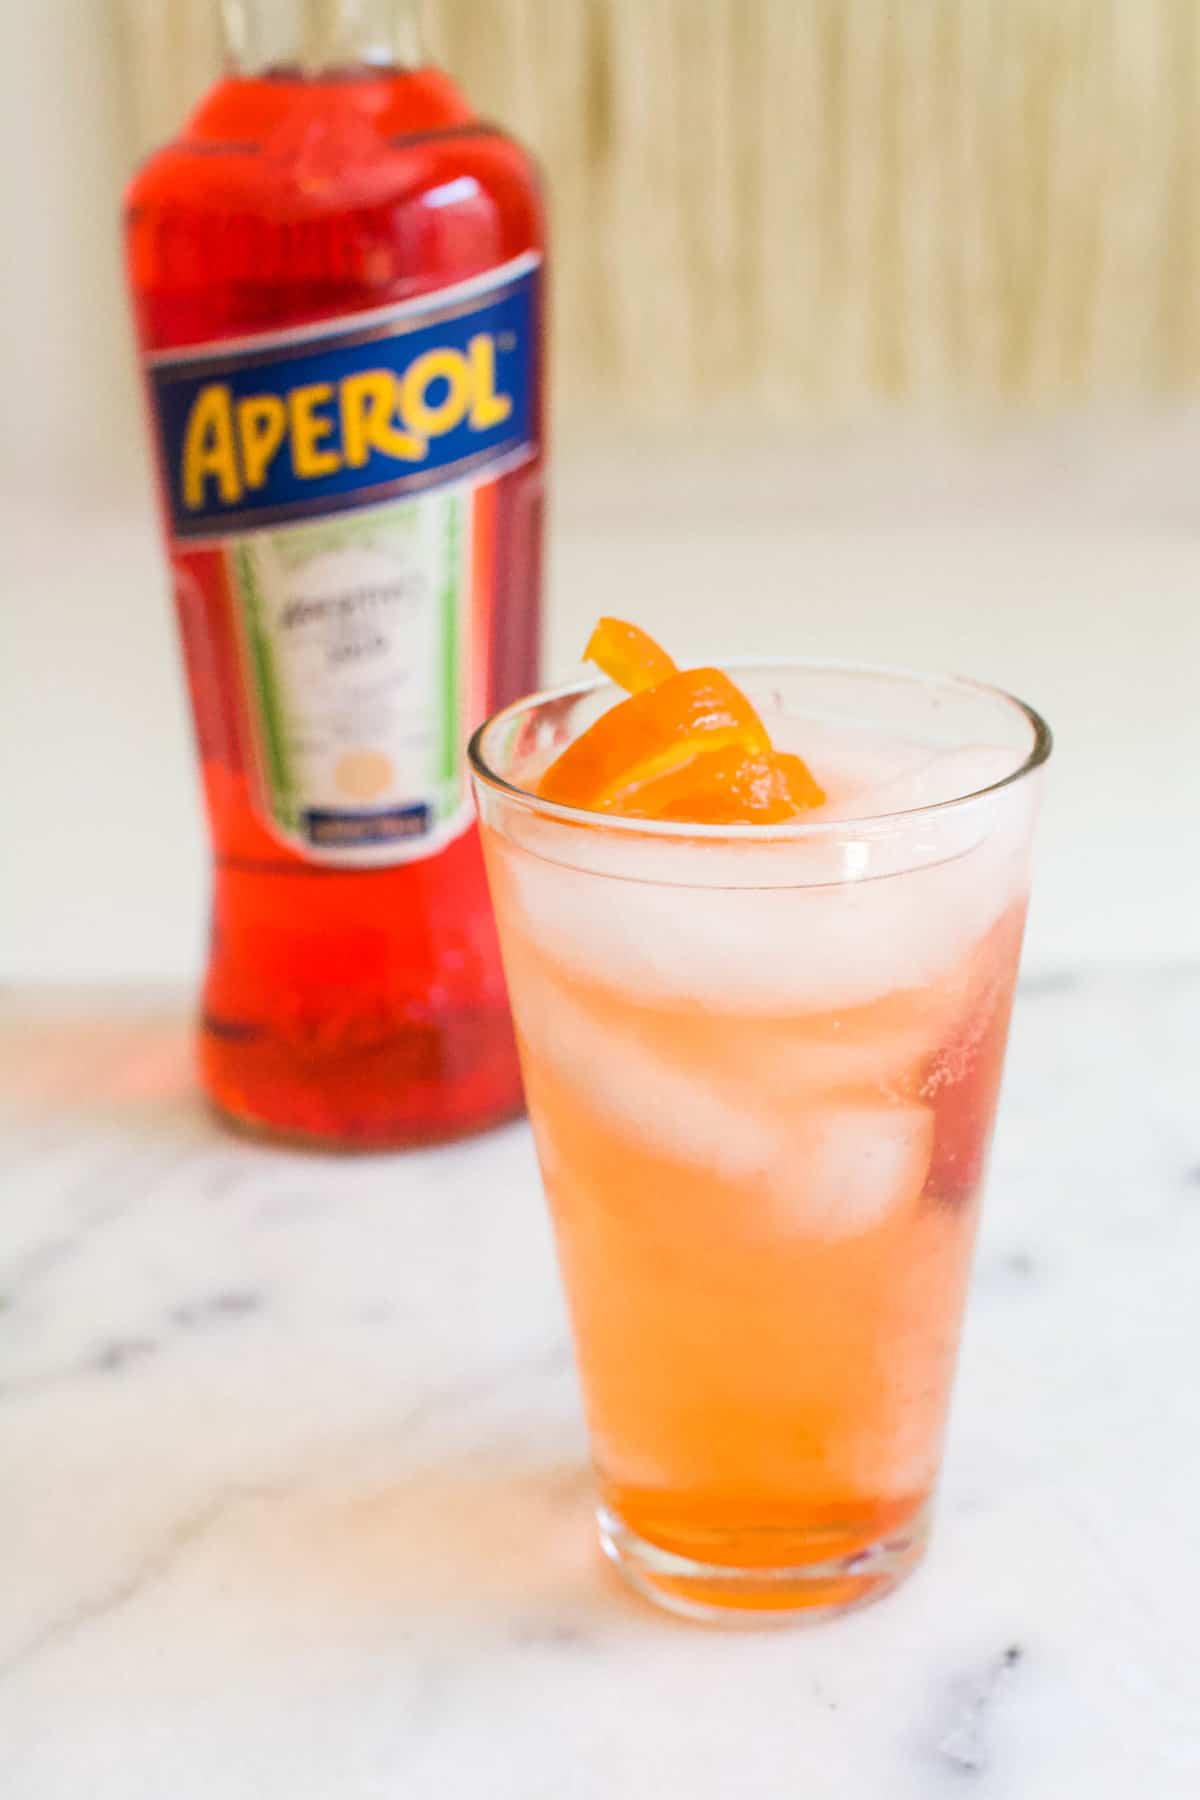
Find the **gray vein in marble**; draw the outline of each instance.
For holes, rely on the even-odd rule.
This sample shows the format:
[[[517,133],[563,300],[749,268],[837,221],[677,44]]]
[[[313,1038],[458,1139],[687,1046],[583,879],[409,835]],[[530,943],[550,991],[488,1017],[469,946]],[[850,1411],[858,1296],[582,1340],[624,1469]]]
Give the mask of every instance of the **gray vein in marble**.
[[[160,1337],[141,1330],[115,1335],[70,1362],[0,1384],[0,1403],[43,1393],[82,1375],[117,1375],[168,1350],[173,1336],[229,1327],[255,1316],[265,1305],[264,1295],[254,1291],[229,1288],[172,1307],[166,1317],[166,1335]],[[0,1295],[0,1316],[6,1308]]]
[[[141,1337],[113,1338],[85,1360],[82,1368],[100,1373],[119,1373],[134,1363],[156,1354],[159,1346],[154,1340]]]
[[[295,1499],[326,1471],[378,1443],[377,1421],[357,1432],[309,1444],[295,1467],[266,1480],[233,1482],[164,1531],[155,1546],[131,1568],[88,1597],[52,1616],[9,1652],[0,1656],[0,1687],[26,1673],[35,1662],[68,1643],[94,1623],[106,1620],[170,1576],[195,1547],[221,1528],[233,1511],[250,1504]],[[498,1394],[513,1390],[528,1398],[523,1383],[560,1375],[571,1361],[567,1344],[556,1341],[552,1346],[517,1356],[474,1381],[459,1381],[430,1392],[405,1413],[388,1421],[393,1439],[409,1441],[433,1420],[443,1426],[447,1417],[490,1406]],[[496,1426],[471,1436],[472,1451],[511,1438],[511,1425]],[[563,1495],[553,1482],[547,1491],[556,1502]],[[578,1471],[570,1471],[572,1492]],[[548,1628],[541,1641],[551,1645]]]
[[[991,1715],[996,1697],[1021,1663],[1024,1653],[1020,1644],[1012,1643],[981,1674],[960,1686],[954,1699],[951,1723],[938,1739],[937,1749],[940,1757],[958,1771],[971,1775],[982,1773],[988,1765],[990,1756],[989,1733]]]
[[[1051,969],[1022,977],[1019,986],[1019,1000],[1044,996],[1055,996],[1072,991],[1080,986],[1085,977],[1080,971],[1064,969]]]
[[[555,1651],[585,1647],[595,1642],[577,1621],[559,1616],[546,1616],[514,1621],[509,1632],[514,1649],[544,1649]]]
[[[67,1644],[88,1627],[108,1618],[139,1598],[170,1575],[186,1554],[220,1527],[232,1511],[245,1504],[283,1499],[291,1490],[291,1482],[234,1483],[173,1525],[139,1561],[100,1589],[42,1623],[39,1628],[0,1659],[0,1686],[23,1674],[38,1658]]]
[[[997,1250],[982,1254],[973,1276],[973,1286],[976,1293],[1027,1294],[1033,1295],[1040,1286],[1047,1271],[1045,1265],[1029,1250],[1018,1247],[1003,1251]]]
[[[245,1318],[261,1310],[264,1304],[263,1294],[247,1289],[225,1289],[191,1302],[186,1302],[173,1307],[169,1316],[172,1324],[185,1330],[208,1329],[228,1322]]]
[[[158,1185],[189,1167],[197,1159],[197,1146],[190,1145],[169,1154],[152,1172],[150,1180],[116,1180],[117,1193],[106,1202],[93,1205],[78,1222],[55,1231],[6,1268],[0,1266],[0,1280],[12,1305],[86,1246],[103,1231],[152,1197]],[[69,1209],[80,1196],[104,1190],[110,1177],[123,1177],[132,1173],[127,1149],[89,1170],[86,1176],[68,1186],[59,1197],[59,1204]]]
[[[115,1222],[136,1204],[126,1193],[104,1204],[96,1206],[75,1226],[57,1231],[43,1240],[6,1268],[0,1268],[0,1278],[5,1284],[7,1302],[11,1306],[108,1226]],[[102,1183],[104,1171],[90,1173],[86,1182],[79,1182],[76,1190],[68,1191],[64,1198],[69,1204],[75,1193]],[[121,1165],[114,1158],[114,1170]]]

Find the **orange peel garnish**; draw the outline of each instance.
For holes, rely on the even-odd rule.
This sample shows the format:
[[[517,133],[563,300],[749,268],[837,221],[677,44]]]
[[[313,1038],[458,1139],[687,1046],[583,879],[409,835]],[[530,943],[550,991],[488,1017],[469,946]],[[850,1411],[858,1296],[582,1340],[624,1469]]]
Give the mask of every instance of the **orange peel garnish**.
[[[774,751],[767,729],[750,701],[726,674],[714,668],[679,671],[669,656],[639,627],[605,617],[593,633],[586,653],[614,682],[629,689],[631,696],[615,705],[563,751],[542,777],[538,793],[546,800],[575,808],[644,818],[708,824],[781,824],[824,802],[825,794],[799,755]]]
[[[799,755],[772,751],[750,757],[735,749],[702,755],[674,774],[643,787],[628,810],[648,818],[718,825],[739,823],[780,824],[824,803],[826,796]]]
[[[675,662],[646,632],[636,625],[610,617],[602,617],[597,623],[584,653],[585,659],[596,664],[608,678],[631,694],[636,694],[659,685],[678,671]]]
[[[539,792],[547,800],[589,810],[619,811],[634,801],[641,786],[681,769],[704,751],[736,748],[742,756],[769,751],[770,738],[752,706],[724,673],[714,669],[682,671],[616,705],[565,750],[543,777]]]

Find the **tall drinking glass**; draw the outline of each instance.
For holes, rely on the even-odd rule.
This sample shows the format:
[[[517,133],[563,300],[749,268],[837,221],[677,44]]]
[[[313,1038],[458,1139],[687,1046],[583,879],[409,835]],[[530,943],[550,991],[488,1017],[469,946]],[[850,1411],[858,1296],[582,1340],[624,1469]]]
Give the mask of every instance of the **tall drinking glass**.
[[[1033,823],[1050,734],[1034,711],[999,691],[964,681],[867,668],[784,664],[731,667],[781,749],[801,752],[830,796],[821,812],[788,826],[692,826],[589,813],[541,801],[533,790],[550,760],[620,696],[609,684],[581,685],[530,698],[495,716],[474,738],[472,765],[531,1118],[566,1285],[598,1484],[601,1545],[632,1584],[662,1604],[693,1616],[838,1611],[886,1591],[916,1564],[926,1539],[1022,937]]]

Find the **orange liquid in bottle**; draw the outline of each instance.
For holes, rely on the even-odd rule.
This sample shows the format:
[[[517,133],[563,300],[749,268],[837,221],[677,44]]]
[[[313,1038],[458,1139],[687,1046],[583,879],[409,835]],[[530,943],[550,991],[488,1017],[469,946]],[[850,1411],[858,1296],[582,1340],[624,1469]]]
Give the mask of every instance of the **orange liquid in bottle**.
[[[160,461],[174,589],[200,752],[215,866],[211,949],[203,998],[200,1056],[205,1089],[228,1116],[270,1132],[333,1146],[370,1147],[445,1137],[483,1127],[519,1109],[522,1097],[501,969],[475,827],[454,831],[428,853],[394,861],[314,856],[270,827],[248,693],[247,654],[226,547],[172,530],[169,473]],[[409,303],[540,253],[543,215],[529,158],[503,135],[478,123],[450,82],[437,71],[359,68],[309,78],[289,68],[223,81],[208,95],[179,138],[152,158],[133,181],[127,200],[128,268],[140,341],[147,359],[328,323]],[[541,515],[540,312],[535,298],[530,338],[530,424],[525,453],[475,483],[464,582],[461,738],[485,712],[535,683],[539,626]],[[378,759],[353,753],[339,767],[359,793],[371,787]],[[435,380],[423,397],[432,409],[443,399]]]

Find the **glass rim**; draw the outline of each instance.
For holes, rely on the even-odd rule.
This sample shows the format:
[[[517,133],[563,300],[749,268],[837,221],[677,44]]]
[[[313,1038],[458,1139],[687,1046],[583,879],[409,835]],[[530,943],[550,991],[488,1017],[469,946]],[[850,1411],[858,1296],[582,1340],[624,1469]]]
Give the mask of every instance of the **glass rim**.
[[[566,701],[617,686],[602,676],[585,676],[528,694],[491,714],[474,731],[468,743],[468,762],[476,780],[504,798],[564,824],[608,830],[669,841],[745,842],[797,842],[808,838],[901,824],[963,808],[1016,784],[1046,764],[1055,743],[1050,726],[1033,706],[1001,687],[964,676],[849,660],[742,656],[701,664],[724,671],[867,675],[927,686],[935,684],[1001,701],[1022,715],[1034,734],[1031,747],[1017,767],[999,779],[969,791],[915,807],[838,819],[801,818],[777,824],[752,823],[716,824],[646,818],[586,809],[548,800],[510,780],[491,767],[482,751],[485,735],[505,721],[550,703]]]

